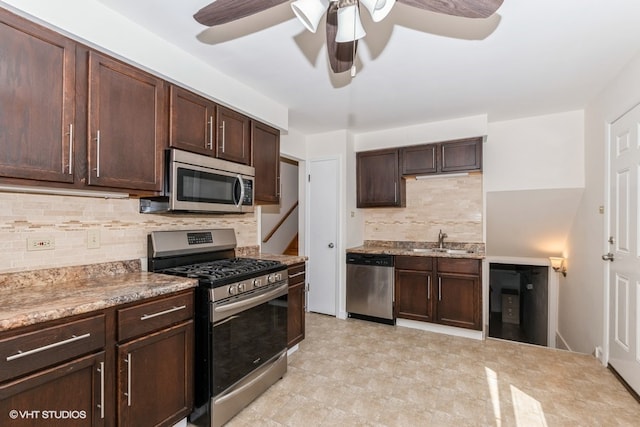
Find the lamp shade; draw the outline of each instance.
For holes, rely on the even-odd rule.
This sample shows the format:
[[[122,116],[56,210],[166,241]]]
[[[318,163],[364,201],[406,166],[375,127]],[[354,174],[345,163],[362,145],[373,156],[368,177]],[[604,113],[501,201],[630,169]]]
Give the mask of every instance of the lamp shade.
[[[315,33],[321,18],[326,12],[328,5],[328,0],[297,0],[291,3],[291,7],[294,13],[297,17],[309,31]]]
[[[563,267],[564,259],[565,258],[559,257],[549,257],[551,264],[552,268],[556,271],[558,271]]]
[[[338,26],[335,41],[339,43],[354,41],[363,38],[366,34],[361,22],[357,5],[353,5],[337,9],[337,20]]]
[[[374,22],[378,22],[385,18],[389,13],[394,5],[396,0],[359,0],[359,3],[365,7],[369,12]]]

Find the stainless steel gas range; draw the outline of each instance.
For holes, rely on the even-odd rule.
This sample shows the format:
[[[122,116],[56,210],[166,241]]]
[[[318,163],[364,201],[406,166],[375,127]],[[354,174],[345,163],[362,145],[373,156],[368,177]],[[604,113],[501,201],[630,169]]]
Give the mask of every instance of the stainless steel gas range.
[[[151,232],[148,243],[148,269],[152,272],[197,278],[200,285],[196,288],[195,351],[195,376],[194,411],[190,417],[190,422],[199,426],[221,426],[285,374],[287,367],[287,296],[288,286],[286,265],[276,261],[235,257],[236,239],[234,229],[212,229],[206,230]]]

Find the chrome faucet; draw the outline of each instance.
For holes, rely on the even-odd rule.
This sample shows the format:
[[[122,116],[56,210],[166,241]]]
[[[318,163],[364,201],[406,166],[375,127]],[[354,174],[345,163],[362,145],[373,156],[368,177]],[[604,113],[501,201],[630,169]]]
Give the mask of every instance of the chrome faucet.
[[[444,249],[444,240],[447,236],[448,237],[446,233],[443,233],[441,229],[440,230],[438,236],[438,248],[440,249]]]

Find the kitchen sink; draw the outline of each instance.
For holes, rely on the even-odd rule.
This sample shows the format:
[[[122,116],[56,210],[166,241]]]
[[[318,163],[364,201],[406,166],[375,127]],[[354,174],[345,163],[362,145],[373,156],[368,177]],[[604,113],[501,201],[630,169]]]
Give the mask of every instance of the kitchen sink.
[[[458,254],[470,254],[474,252],[470,250],[461,249],[457,249],[435,248],[414,248],[410,251],[418,253],[435,253]]]

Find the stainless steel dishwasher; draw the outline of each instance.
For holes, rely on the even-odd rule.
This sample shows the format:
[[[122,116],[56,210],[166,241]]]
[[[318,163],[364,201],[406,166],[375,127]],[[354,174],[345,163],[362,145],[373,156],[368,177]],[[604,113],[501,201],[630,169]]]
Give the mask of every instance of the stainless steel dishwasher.
[[[350,317],[390,324],[396,324],[393,312],[394,294],[394,260],[393,255],[351,253],[347,253],[346,260],[347,279],[346,284],[346,310]]]

